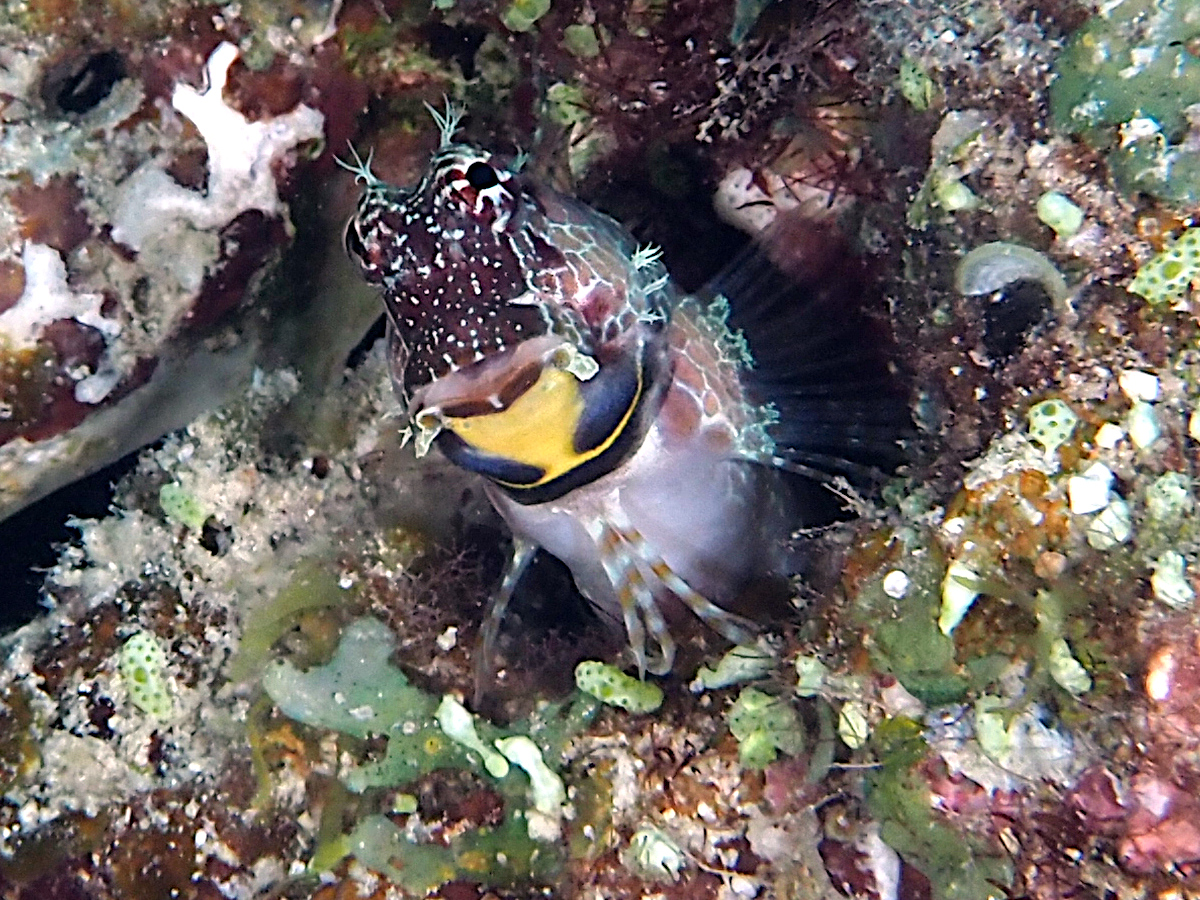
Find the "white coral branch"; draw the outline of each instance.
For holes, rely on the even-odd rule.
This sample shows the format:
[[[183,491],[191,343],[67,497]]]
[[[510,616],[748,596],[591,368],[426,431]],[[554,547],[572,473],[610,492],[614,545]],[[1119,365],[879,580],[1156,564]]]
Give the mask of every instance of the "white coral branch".
[[[205,67],[207,85],[202,91],[181,82],[172,94],[172,106],[194,124],[208,147],[208,188],[206,193],[189,190],[176,183],[156,162],[143,165],[127,181],[113,224],[113,238],[136,250],[170,224],[181,219],[196,229],[210,231],[224,227],[245,210],[258,209],[271,216],[283,211],[271,165],[274,160],[304,141],[321,139],[324,117],[320,112],[302,104],[287,114],[256,122],[248,121],[240,112],[224,103],[223,92],[230,67],[240,54],[236,46],[227,42],[220,44],[209,57]]]

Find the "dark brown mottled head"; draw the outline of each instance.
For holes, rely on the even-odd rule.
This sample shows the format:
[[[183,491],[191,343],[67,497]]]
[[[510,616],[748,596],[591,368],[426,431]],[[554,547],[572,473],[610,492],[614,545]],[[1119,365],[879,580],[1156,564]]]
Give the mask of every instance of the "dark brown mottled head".
[[[563,256],[545,237],[544,211],[511,162],[471,146],[447,141],[447,127],[443,127],[444,144],[433,156],[422,180],[411,188],[396,188],[375,178],[363,164],[354,170],[367,187],[346,232],[346,245],[368,280],[381,286],[393,334],[393,376],[409,396],[424,385],[552,329],[556,312],[541,301],[536,284],[538,273],[563,268]]]

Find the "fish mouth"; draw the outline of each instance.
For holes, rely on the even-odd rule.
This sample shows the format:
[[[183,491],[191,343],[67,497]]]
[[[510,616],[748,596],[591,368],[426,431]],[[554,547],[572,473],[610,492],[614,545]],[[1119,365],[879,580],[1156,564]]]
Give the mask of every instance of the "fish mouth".
[[[536,383],[543,370],[562,354],[567,342],[560,337],[547,335],[526,340],[514,347],[500,351],[480,361],[435,379],[415,392],[409,406],[409,416],[422,427],[429,427],[448,418],[466,418],[503,412]]]
[[[418,431],[418,451],[434,442],[453,463],[487,477],[522,505],[551,501],[611,471],[634,451],[645,434],[646,410],[656,410],[661,400],[656,356],[645,353],[623,355],[599,364],[559,336],[541,336],[438,379],[421,389],[413,398],[412,420]]]

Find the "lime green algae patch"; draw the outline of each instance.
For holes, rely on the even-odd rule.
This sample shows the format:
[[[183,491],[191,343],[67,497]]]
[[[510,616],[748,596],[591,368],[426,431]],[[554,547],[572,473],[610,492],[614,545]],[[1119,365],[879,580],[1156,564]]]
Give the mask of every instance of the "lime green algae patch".
[[[1073,35],[1056,61],[1049,95],[1053,123],[1061,132],[1081,135],[1092,145],[1106,152],[1111,172],[1127,192],[1143,191],[1168,202],[1184,205],[1200,201],[1200,154],[1187,140],[1194,114],[1190,108],[1200,102],[1200,60],[1194,53],[1195,39],[1200,36],[1200,3],[1195,0],[1121,0],[1107,4]]]
[[[160,505],[167,518],[195,530],[202,528],[209,515],[199,499],[178,483],[172,482],[161,487],[159,494]]]
[[[558,845],[567,789],[556,769],[558,751],[567,738],[589,721],[597,705],[585,699],[562,710],[551,709],[523,724],[525,733],[512,734],[470,714],[453,696],[435,697],[411,683],[405,674],[390,663],[395,638],[384,623],[368,617],[349,623],[330,662],[304,671],[286,660],[270,663],[261,680],[266,693],[285,715],[299,722],[365,740],[385,737],[388,743],[381,758],[343,767],[339,778],[352,793],[365,794],[373,789],[397,789],[439,770],[466,770],[503,797],[504,815],[499,825],[466,829],[444,844],[422,841],[392,820],[395,808],[361,816],[350,831],[327,834],[314,851],[309,870],[327,871],[348,855],[419,896],[451,880],[468,879],[499,888],[548,879],[562,864],[563,854]]]
[[[1036,205],[1036,212],[1039,219],[1053,230],[1059,237],[1067,238],[1077,233],[1082,226],[1084,219],[1084,211],[1068,197],[1058,191],[1048,191],[1040,197]]]

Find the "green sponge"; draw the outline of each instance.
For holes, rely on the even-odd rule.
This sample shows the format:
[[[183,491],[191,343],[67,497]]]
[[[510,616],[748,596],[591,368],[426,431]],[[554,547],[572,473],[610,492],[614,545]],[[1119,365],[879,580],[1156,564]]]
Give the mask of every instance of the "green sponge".
[[[119,657],[119,669],[128,691],[130,699],[140,710],[157,719],[169,719],[173,710],[173,703],[169,681],[165,673],[167,659],[165,653],[155,636],[149,632],[142,631],[135,634],[122,646]]]
[[[663,694],[659,687],[651,683],[641,681],[626,674],[613,665],[596,661],[583,661],[576,666],[575,675],[576,683],[580,690],[609,705],[618,706],[634,713],[646,713],[656,710],[662,704]]]
[[[1200,0],[1110,0],[1069,40],[1055,62],[1049,94],[1051,116],[1058,130],[1079,135],[1106,154],[1111,173],[1127,192],[1145,192],[1166,201],[1190,208],[1200,201],[1200,156],[1189,138],[1196,103],[1200,103],[1200,59],[1194,53],[1194,40],[1200,33]]]
[[[1175,241],[1141,267],[1127,289],[1156,304],[1169,302],[1187,296],[1193,281],[1200,277],[1200,228],[1189,228]]]

